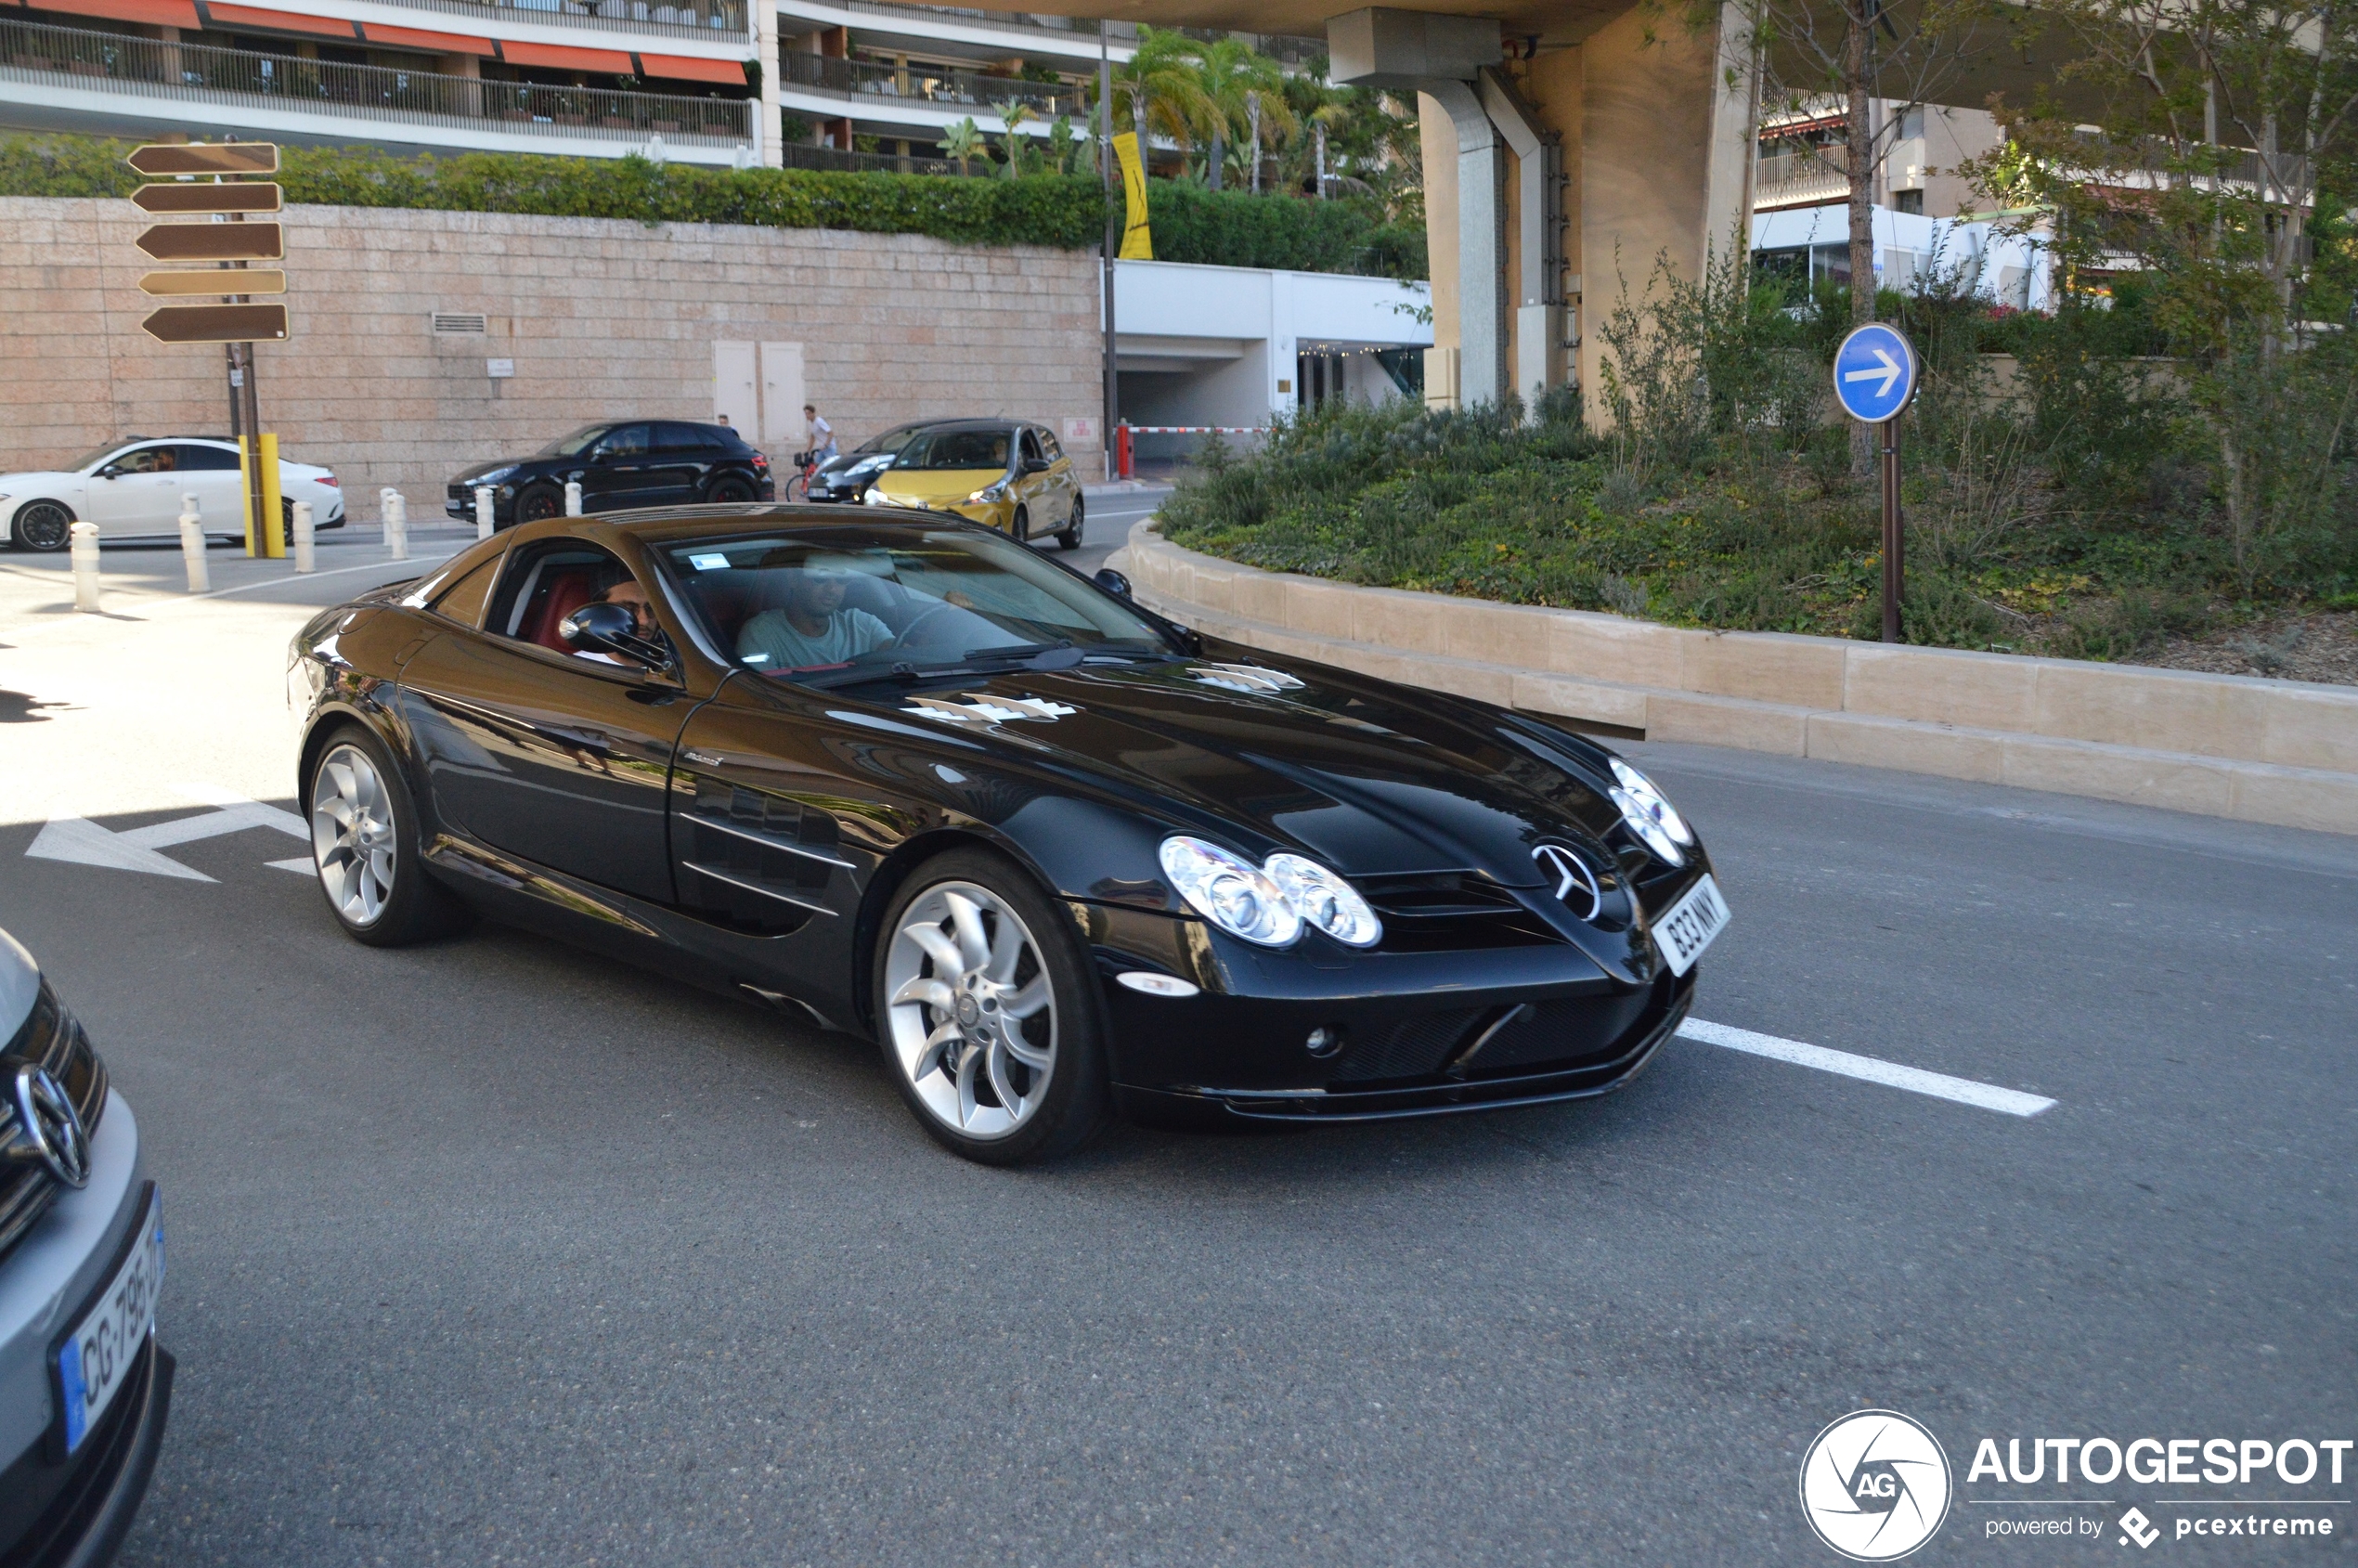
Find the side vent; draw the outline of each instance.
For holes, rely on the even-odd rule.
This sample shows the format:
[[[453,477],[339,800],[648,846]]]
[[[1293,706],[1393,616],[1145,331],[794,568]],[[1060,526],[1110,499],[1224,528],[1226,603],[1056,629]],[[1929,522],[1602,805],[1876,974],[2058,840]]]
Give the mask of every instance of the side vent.
[[[435,336],[479,336],[487,334],[487,317],[482,313],[434,312],[431,317],[431,331]]]

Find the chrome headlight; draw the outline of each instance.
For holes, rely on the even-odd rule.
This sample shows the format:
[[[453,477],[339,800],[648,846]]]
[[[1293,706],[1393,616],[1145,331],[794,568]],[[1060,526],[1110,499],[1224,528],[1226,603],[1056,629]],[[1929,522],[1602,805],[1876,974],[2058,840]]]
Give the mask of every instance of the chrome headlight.
[[[1382,936],[1380,922],[1363,898],[1340,875],[1312,860],[1289,853],[1276,853],[1267,860],[1263,869],[1302,919],[1348,946],[1372,947]]]
[[[506,465],[482,473],[466,482],[471,487],[499,484],[513,477],[520,465]]]
[[[1673,867],[1685,863],[1685,849],[1696,843],[1693,832],[1660,789],[1642,772],[1617,758],[1611,759],[1612,770],[1620,785],[1608,792],[1630,829],[1655,856]]]
[[[1258,944],[1278,948],[1298,938],[1302,919],[1275,880],[1241,858],[1215,845],[1192,837],[1173,836],[1161,843],[1160,857],[1163,869],[1186,902],[1204,917],[1226,931]]]
[[[1002,480],[971,494],[968,499],[969,504],[981,503],[994,503],[1004,499],[1008,491],[1008,481]]]

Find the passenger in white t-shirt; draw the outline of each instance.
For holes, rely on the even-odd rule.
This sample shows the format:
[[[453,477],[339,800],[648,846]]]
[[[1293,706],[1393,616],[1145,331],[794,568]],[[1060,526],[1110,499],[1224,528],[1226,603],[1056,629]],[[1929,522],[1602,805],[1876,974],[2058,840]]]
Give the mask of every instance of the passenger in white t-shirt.
[[[786,605],[750,616],[737,636],[737,656],[754,668],[772,671],[842,664],[891,642],[895,636],[886,623],[865,610],[843,607],[851,571],[839,561],[831,564],[825,557],[813,557],[810,563],[790,574]]]

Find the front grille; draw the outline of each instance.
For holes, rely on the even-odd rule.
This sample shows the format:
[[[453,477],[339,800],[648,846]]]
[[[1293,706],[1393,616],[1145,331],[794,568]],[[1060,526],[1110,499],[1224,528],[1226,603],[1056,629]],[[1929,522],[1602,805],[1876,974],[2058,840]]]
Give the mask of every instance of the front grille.
[[[1337,1067],[1336,1082],[1367,1082],[1422,1077],[1437,1072],[1468,1031],[1484,1016],[1486,1009],[1455,1009],[1413,1017],[1349,1049]]]
[[[58,1195],[58,1183],[39,1161],[13,1159],[21,1143],[13,1099],[13,1080],[16,1069],[28,1062],[45,1068],[63,1086],[81,1117],[86,1132],[95,1139],[109,1084],[105,1068],[82,1029],[44,979],[31,1015],[0,1056],[0,1073],[5,1073],[5,1108],[0,1108],[0,1256],[13,1249]]]
[[[1356,878],[1354,883],[1383,923],[1380,952],[1425,952],[1556,943],[1564,940],[1509,890],[1471,871],[1380,875]]]

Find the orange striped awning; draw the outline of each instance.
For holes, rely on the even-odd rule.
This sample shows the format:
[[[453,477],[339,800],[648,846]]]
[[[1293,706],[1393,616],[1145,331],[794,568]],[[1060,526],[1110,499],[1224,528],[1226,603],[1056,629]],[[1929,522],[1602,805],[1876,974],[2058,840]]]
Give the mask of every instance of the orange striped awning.
[[[703,82],[739,86],[746,85],[746,74],[742,61],[662,55],[641,51],[638,56],[644,77]]]
[[[355,40],[356,35],[352,21],[228,3],[225,0],[213,0],[204,7],[215,26],[253,27]]]
[[[630,57],[628,52],[523,43],[502,39],[499,44],[499,58],[511,64],[626,75],[634,73]]]
[[[34,8],[113,20],[199,30],[202,25],[192,0],[27,0]]]
[[[491,39],[370,22],[365,22],[362,27],[367,40],[390,46],[425,49],[447,54],[465,53],[489,58],[496,54]]]

